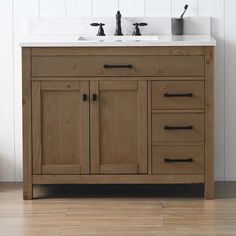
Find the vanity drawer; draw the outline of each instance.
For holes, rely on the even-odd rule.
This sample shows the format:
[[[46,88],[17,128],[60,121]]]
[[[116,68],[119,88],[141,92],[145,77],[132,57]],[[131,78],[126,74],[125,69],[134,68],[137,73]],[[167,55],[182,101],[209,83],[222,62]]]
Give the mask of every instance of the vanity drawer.
[[[176,113],[166,114],[159,113],[152,115],[152,142],[178,142],[183,141],[204,142],[204,114],[200,113],[192,114],[191,113],[185,114],[180,114]]]
[[[45,76],[84,76],[82,77],[89,76],[137,76],[177,76],[204,76],[204,56],[32,56],[32,76],[36,77]]]
[[[184,146],[153,146],[152,151],[152,174],[204,174],[204,146]]]
[[[189,109],[204,109],[204,81],[152,81],[152,109]]]

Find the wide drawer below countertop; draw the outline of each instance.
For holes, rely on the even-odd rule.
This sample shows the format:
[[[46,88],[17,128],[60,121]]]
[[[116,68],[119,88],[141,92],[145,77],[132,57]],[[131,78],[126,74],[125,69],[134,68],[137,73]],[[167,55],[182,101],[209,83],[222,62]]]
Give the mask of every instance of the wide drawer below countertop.
[[[199,77],[204,76],[205,71],[204,60],[204,56],[199,55],[189,56],[179,56],[32,56],[32,77],[55,76],[61,77],[66,76],[73,76],[80,77],[91,76],[95,77],[102,76],[134,76],[138,77],[149,76],[194,76]]]

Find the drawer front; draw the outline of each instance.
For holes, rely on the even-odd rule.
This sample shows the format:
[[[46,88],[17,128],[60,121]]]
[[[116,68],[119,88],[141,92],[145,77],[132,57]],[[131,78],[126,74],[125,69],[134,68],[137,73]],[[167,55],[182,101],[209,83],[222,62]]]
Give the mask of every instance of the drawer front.
[[[152,83],[152,109],[204,109],[204,81],[156,81]]]
[[[34,56],[32,59],[32,76],[36,77],[45,76],[117,76],[204,76],[204,56],[41,56]]]
[[[204,142],[204,114],[200,113],[194,114],[179,114],[173,113],[175,114],[152,114],[152,142],[176,142],[183,141]]]
[[[152,174],[204,174],[204,146],[154,146],[152,149]]]

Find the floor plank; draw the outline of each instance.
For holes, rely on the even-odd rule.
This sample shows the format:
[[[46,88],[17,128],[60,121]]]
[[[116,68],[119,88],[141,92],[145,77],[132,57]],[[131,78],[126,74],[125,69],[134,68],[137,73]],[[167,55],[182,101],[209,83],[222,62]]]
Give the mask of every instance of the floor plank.
[[[69,236],[80,235],[117,236],[125,235],[132,236],[146,235],[171,236],[236,236],[236,182],[220,182],[216,184],[216,199],[207,201],[203,199],[203,190],[202,186],[133,186],[38,186],[34,188],[34,194],[37,200],[29,201],[22,201],[22,185],[17,183],[0,183],[0,236]]]

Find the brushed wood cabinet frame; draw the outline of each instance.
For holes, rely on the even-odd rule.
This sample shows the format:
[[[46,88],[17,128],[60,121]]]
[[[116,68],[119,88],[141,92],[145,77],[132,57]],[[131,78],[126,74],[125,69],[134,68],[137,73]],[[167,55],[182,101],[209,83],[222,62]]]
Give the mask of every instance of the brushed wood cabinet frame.
[[[124,47],[82,48],[78,47],[68,48],[37,48],[23,47],[22,52],[22,61],[23,76],[22,80],[23,96],[23,179],[23,197],[28,200],[33,198],[33,185],[38,184],[196,184],[205,184],[205,199],[214,199],[214,92],[214,47]],[[45,86],[52,84],[54,89],[59,81],[63,84],[78,82],[88,92],[90,100],[84,108],[89,114],[83,117],[91,124],[83,132],[83,137],[90,141],[83,144],[85,148],[89,149],[89,157],[85,162],[82,172],[71,174],[50,174],[50,170],[43,175],[40,168],[40,136],[41,128],[39,124],[40,111],[38,110],[40,99],[34,99],[40,96],[41,84]],[[99,93],[99,83],[103,84],[108,90],[114,85],[116,90],[120,87],[124,89],[122,82],[129,83],[126,81],[136,81],[140,89],[135,91],[142,97],[138,106],[139,112],[138,122],[142,123],[138,131],[139,143],[146,144],[137,147],[138,153],[137,163],[132,163],[125,165],[101,166],[99,151],[99,125],[98,121],[99,115],[99,103],[92,103],[92,92]],[[194,109],[158,110],[152,109],[152,81],[199,81],[204,82],[204,108]],[[158,142],[152,140],[152,115],[161,113],[170,114],[200,113],[204,114],[204,141],[198,142]],[[152,174],[152,147],[168,145],[181,146],[190,146],[199,145],[204,147],[204,174],[191,174],[182,172],[178,174]],[[116,63],[116,56],[119,56],[119,63],[122,57],[129,57],[128,61],[137,63],[138,69],[129,72],[124,69],[118,73],[114,70],[104,72],[104,68],[99,69],[100,64],[97,60],[101,55],[106,62],[106,56],[111,56]],[[189,63],[180,67],[175,75],[173,68],[169,70],[167,63],[169,57],[173,66],[176,59],[186,61],[183,57],[192,58],[197,64],[193,65]],[[89,62],[89,57],[94,59],[95,66],[90,68],[88,76],[84,67],[81,77],[79,74],[81,58],[85,56]],[[57,69],[44,64],[44,58],[57,58],[56,63],[51,59],[52,65],[61,66],[57,72],[52,72]],[[152,62],[158,68],[152,68],[146,63],[140,63],[146,57],[160,63],[160,67]],[[125,174],[118,174],[120,169],[134,170],[134,166],[139,169],[137,173]],[[57,73],[63,68],[63,57],[73,61],[71,66],[67,60],[64,68],[70,72]],[[57,169],[65,168],[60,166],[53,166]],[[119,170],[115,173],[111,173],[113,169]],[[100,173],[101,169],[109,171],[105,172]],[[166,60],[161,60],[162,55]],[[140,75],[138,70],[143,71]],[[36,155],[36,160],[32,157]],[[84,61],[81,65],[85,66]],[[90,144],[94,145],[92,149]]]

